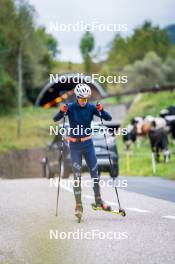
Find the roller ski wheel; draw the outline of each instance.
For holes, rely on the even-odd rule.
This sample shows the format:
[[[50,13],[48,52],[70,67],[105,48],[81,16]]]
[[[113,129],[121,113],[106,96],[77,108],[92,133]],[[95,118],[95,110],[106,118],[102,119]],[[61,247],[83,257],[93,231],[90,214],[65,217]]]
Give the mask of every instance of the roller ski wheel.
[[[123,217],[127,216],[126,215],[126,213],[124,209],[120,209],[117,211],[118,210],[113,210],[110,206],[110,210],[105,210],[100,206],[99,206],[94,203],[92,204],[91,205],[93,210],[98,211],[99,210],[100,211],[104,211],[112,214],[124,216]]]
[[[83,213],[83,209],[82,205],[76,205],[75,212],[75,216],[77,217],[78,221],[78,223],[80,223],[82,218]]]
[[[126,215],[126,213],[124,209],[119,209],[119,214],[121,214],[124,218]]]

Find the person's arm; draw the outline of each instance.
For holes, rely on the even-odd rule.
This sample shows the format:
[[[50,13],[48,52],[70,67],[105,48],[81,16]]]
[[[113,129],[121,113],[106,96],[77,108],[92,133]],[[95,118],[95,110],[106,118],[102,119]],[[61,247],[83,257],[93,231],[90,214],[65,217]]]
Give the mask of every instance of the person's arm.
[[[99,103],[98,106],[97,104],[95,108],[94,106],[94,115],[98,116],[99,117],[100,117],[106,121],[111,121],[112,120],[112,116],[106,111],[104,110],[102,105]]]
[[[64,117],[65,113],[67,116],[68,112],[68,106],[67,105],[63,105],[62,107],[61,105],[60,111],[53,117],[53,121],[56,122],[60,120]]]

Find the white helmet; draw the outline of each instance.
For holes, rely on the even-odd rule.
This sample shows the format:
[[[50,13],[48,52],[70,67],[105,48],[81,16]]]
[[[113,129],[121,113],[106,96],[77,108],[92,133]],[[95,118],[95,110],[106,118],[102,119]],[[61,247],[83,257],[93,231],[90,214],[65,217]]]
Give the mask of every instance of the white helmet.
[[[85,98],[89,98],[91,95],[91,88],[86,84],[77,84],[74,90],[74,92],[77,98],[78,97]]]

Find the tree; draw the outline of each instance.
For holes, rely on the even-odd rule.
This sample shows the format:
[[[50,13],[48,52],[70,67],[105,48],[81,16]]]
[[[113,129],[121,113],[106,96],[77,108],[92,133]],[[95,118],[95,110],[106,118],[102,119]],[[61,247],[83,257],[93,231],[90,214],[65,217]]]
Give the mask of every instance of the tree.
[[[25,0],[14,1],[12,0],[1,0],[0,17],[0,51],[1,79],[0,84],[1,86],[0,101],[3,102],[3,106],[14,107],[14,99],[17,92],[17,81],[19,68],[21,68],[21,76],[23,80],[23,102],[31,101],[34,102],[37,94],[54,66],[54,60],[58,50],[57,48],[58,44],[52,35],[46,33],[45,28],[37,28],[35,24],[35,16],[36,14],[34,8]],[[17,67],[17,62],[22,66]],[[13,91],[14,96],[11,96],[11,91]],[[8,85],[10,81],[12,85]],[[16,91],[14,94],[14,87]],[[18,58],[20,53],[20,59]]]
[[[93,52],[94,46],[94,41],[95,43],[93,35],[88,31],[83,35],[83,36],[80,42],[80,49],[84,62],[85,68],[85,72],[90,73],[91,67],[91,61],[92,63],[91,55],[92,50]]]
[[[133,63],[135,60],[139,59],[143,59],[144,56],[150,51],[154,51],[158,54],[157,55],[164,59],[165,59],[172,44],[170,39],[166,31],[158,26],[153,26],[150,21],[146,21],[140,28],[135,28],[133,36],[128,38],[129,51],[129,62]]]
[[[26,86],[26,90],[27,96],[30,100],[34,102],[37,95],[43,84],[48,77],[49,73],[51,72],[55,65],[55,58],[58,52],[59,52],[58,48],[58,44],[56,40],[54,39],[52,35],[47,33],[44,27],[40,27],[35,30],[35,34],[34,34],[32,43],[31,48],[26,51],[25,74],[25,80],[27,81]]]
[[[0,65],[0,111],[3,115],[4,114],[12,108],[16,106],[16,82],[10,77],[8,73],[5,72],[3,67],[4,66]]]
[[[115,72],[122,69],[124,65],[127,65],[129,61],[128,62],[127,45],[127,40],[126,40],[118,34],[117,34],[111,44],[111,49],[109,53],[108,59],[109,65],[111,69],[111,72]]]
[[[169,69],[167,73],[167,80],[169,83],[173,83],[174,85],[175,81],[175,73],[174,75],[175,71],[175,59],[171,58],[173,57],[168,56],[165,61],[165,64],[168,69]]]
[[[166,32],[167,32],[170,39],[175,46],[175,24],[171,24],[173,25],[170,25],[166,27],[165,28]]]
[[[9,108],[13,108],[16,104],[16,100],[15,102],[16,95],[15,91],[16,87],[16,65],[17,55],[16,57],[17,51],[17,32],[15,26],[17,22],[16,9],[13,1],[9,0],[1,0],[0,17],[0,22],[1,20],[0,27],[0,107],[3,114]]]
[[[118,71],[128,64],[132,64],[137,60],[142,60],[149,51],[155,51],[160,58],[165,59],[169,53],[172,48],[172,43],[165,29],[161,29],[157,26],[153,26],[150,22],[146,21],[142,26],[135,29],[133,34],[126,38],[121,37],[123,36],[117,35],[111,43],[111,49],[110,47],[107,63],[109,64],[111,71]]]
[[[126,66],[124,69],[125,74],[128,76],[128,82],[125,88],[132,89],[143,87],[152,87],[156,85],[165,85],[168,81],[167,77],[170,72],[170,68],[167,64],[163,63],[163,60],[154,52],[148,52],[142,61],[140,60],[135,61],[134,64]]]

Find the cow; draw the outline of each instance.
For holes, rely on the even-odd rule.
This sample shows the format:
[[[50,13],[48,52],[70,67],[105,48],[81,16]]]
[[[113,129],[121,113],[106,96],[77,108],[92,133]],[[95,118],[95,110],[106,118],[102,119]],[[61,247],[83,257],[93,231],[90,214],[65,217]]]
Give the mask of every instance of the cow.
[[[165,119],[167,124],[168,130],[172,137],[174,145],[175,143],[175,116],[166,116]]]
[[[140,117],[136,117],[131,120],[131,124],[127,126],[127,133],[123,138],[124,143],[125,141],[126,150],[130,149],[132,143],[136,142],[140,136],[148,136],[148,137],[150,141],[151,149],[155,156],[157,162],[159,162],[160,158],[160,152],[163,152],[165,162],[169,162],[170,158],[170,153],[168,147],[168,140],[167,133],[166,129],[167,123],[165,119],[161,117],[160,117],[147,116],[143,118]]]
[[[170,152],[168,148],[168,137],[166,131],[162,128],[155,128],[155,124],[153,123],[151,126],[151,128],[148,134],[150,142],[152,152],[154,153],[156,161],[159,162],[160,160],[160,151],[164,152],[163,153],[164,158],[164,162],[166,163],[170,161]]]
[[[175,115],[175,106],[171,106],[165,109],[162,109],[160,112],[160,117],[163,117],[164,119],[165,116],[172,115],[170,116]]]
[[[160,117],[163,117],[165,119],[167,128],[173,139],[173,143],[175,144],[175,106],[171,106],[166,109],[162,109],[160,112]]]
[[[136,140],[137,136],[135,126],[134,126],[130,124],[127,126],[127,132],[124,136],[123,134],[123,140],[125,144],[125,147],[127,151],[130,150],[132,143],[134,143]]]

